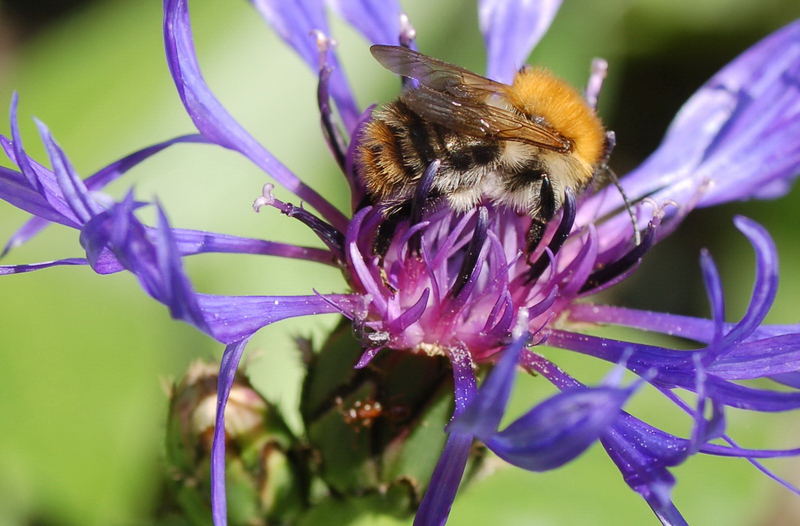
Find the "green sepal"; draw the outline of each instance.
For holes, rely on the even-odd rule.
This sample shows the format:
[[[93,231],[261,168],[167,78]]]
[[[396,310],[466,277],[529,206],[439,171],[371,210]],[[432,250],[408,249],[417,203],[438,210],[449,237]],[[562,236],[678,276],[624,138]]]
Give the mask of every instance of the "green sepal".
[[[320,347],[309,362],[301,406],[308,439],[317,465],[316,473],[330,488],[334,496],[361,496],[395,487],[403,487],[409,496],[407,514],[414,510],[432,472],[446,438],[445,428],[452,412],[452,380],[447,359],[408,351],[383,349],[366,368],[358,370],[353,368],[363,351],[348,322],[343,322]]]
[[[349,496],[345,498],[330,498],[318,503],[298,521],[297,526],[316,526],[325,525],[358,526],[408,526],[408,511],[412,501],[407,489],[399,485],[393,485],[383,493],[376,493],[360,496]]]

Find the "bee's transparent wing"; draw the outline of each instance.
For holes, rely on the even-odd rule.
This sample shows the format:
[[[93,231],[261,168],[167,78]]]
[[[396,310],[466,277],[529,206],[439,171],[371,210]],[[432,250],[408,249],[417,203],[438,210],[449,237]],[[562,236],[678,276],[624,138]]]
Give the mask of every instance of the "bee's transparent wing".
[[[423,84],[418,88],[404,93],[400,98],[410,109],[426,120],[465,135],[490,139],[520,142],[567,154],[572,148],[570,141],[551,129],[531,121],[509,110],[486,104],[479,100],[457,99],[447,94],[430,88]]]
[[[421,84],[434,90],[443,92],[458,98],[477,98],[504,93],[508,86],[491,80],[459,67],[425,55],[401,46],[373,45],[370,49],[372,54],[380,64],[396,74],[418,80]]]
[[[511,111],[487,103],[491,98],[504,99],[508,86],[491,80],[454,65],[433,58],[401,46],[372,45],[371,53],[384,67],[397,74],[419,80],[420,86],[404,93],[401,98],[412,110],[424,119],[469,136],[521,142],[556,151],[567,153],[571,148],[571,143],[555,131],[531,121]]]

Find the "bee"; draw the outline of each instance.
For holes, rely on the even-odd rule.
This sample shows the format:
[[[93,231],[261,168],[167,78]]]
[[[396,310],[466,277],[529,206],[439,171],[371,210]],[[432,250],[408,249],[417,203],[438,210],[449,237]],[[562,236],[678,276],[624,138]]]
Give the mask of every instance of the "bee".
[[[461,68],[400,46],[373,45],[370,50],[380,64],[394,73],[414,80],[398,99],[378,109],[363,129],[357,154],[366,191],[372,202],[383,205],[387,218],[408,209],[427,167],[436,160],[441,163],[430,184],[429,201],[445,200],[454,211],[463,212],[486,200],[530,216],[532,220],[528,236],[528,250],[532,251],[541,239],[546,225],[561,207],[567,191],[577,194],[588,186],[604,159],[607,147],[604,127],[594,111],[577,91],[545,69],[523,67],[510,85],[494,81]]]

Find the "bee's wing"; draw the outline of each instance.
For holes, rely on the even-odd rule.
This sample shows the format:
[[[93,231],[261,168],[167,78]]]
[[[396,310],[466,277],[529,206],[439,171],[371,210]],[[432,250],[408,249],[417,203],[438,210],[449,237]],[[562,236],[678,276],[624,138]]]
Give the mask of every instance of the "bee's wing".
[[[570,141],[551,129],[524,118],[511,111],[484,103],[480,100],[455,98],[447,94],[430,88],[424,84],[403,94],[400,99],[414,112],[424,119],[449,129],[469,136],[519,142],[567,154],[572,148]]]
[[[373,45],[370,49],[372,54],[380,64],[396,74],[418,80],[421,84],[434,90],[444,92],[458,98],[470,98],[483,97],[496,93],[504,93],[508,86],[491,80],[459,67],[425,55],[401,46]]]
[[[419,80],[420,86],[403,94],[401,98],[414,112],[427,120],[466,135],[521,142],[552,150],[567,153],[571,147],[570,142],[558,133],[507,110],[485,103],[492,97],[504,97],[509,87],[458,67],[400,46],[373,45],[370,49],[373,55],[384,67],[397,74]]]

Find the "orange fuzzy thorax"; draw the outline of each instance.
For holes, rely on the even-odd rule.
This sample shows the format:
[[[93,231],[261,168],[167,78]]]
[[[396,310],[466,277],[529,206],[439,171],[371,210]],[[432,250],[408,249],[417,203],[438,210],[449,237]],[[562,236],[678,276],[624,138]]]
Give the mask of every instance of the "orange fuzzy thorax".
[[[544,69],[528,69],[518,73],[508,90],[507,99],[515,107],[530,116],[542,116],[551,127],[574,142],[574,153],[590,165],[596,165],[600,160],[603,153],[605,138],[604,129],[599,119],[580,94],[568,84]]]

